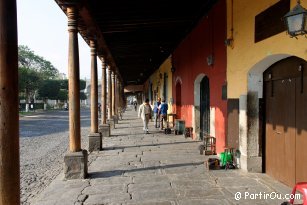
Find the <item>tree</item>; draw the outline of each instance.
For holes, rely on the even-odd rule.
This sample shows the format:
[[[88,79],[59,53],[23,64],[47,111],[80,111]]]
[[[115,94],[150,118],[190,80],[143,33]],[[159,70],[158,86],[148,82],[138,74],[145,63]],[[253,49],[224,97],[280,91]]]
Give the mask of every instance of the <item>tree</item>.
[[[65,80],[60,80],[60,88],[63,89],[68,90],[68,79],[63,79]]]
[[[47,79],[55,79],[59,77],[59,73],[57,69],[51,64],[51,62],[46,60],[42,57],[37,55],[31,50],[26,46],[20,45],[18,48],[18,61],[19,67],[24,67],[35,71],[39,73],[42,78],[42,79],[46,80]]]
[[[25,67],[20,67],[19,70],[19,90],[24,93],[25,98],[27,103],[29,103],[31,98],[33,98],[34,95],[36,90],[38,89],[41,81],[42,80],[38,73],[33,70],[29,69]]]
[[[84,80],[80,80],[80,90],[84,90],[86,87],[86,81]]]
[[[68,79],[64,79],[66,80],[60,80],[60,85],[61,89],[65,89],[68,90]],[[84,90],[86,87],[86,81],[84,80],[80,80],[80,90]]]
[[[67,101],[68,99],[68,91],[65,89],[60,89],[59,93],[58,94],[57,99],[61,101]]]
[[[38,90],[38,92],[39,96],[45,99],[57,99],[58,94],[60,90],[60,81],[58,80],[46,80],[42,82]]]
[[[84,92],[80,92],[80,100],[86,100],[87,98],[87,97]]]
[[[35,94],[38,89],[41,96],[45,98],[50,98],[50,96],[56,97],[58,95],[53,92],[58,92],[59,88],[55,89],[55,87],[49,88],[51,82],[46,80],[55,79],[59,77],[59,73],[57,69],[51,64],[51,62],[46,60],[42,57],[37,55],[31,50],[26,46],[22,45],[18,47],[18,54],[19,76],[19,84],[20,96],[25,96],[26,102],[26,111],[28,111],[28,104],[30,101],[30,99],[33,99]],[[45,89],[46,91],[42,90]]]

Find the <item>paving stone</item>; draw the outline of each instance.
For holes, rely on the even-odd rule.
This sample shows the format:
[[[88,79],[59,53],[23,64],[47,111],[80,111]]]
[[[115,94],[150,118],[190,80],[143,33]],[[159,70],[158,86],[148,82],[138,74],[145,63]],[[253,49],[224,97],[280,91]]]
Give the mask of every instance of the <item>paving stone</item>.
[[[100,185],[115,185],[128,184],[132,183],[132,177],[127,177],[115,176],[113,177],[106,178],[102,178],[92,179],[91,181],[91,185],[93,186],[102,184]]]
[[[168,176],[164,175],[155,175],[153,176],[148,176],[140,177],[136,177],[134,178],[134,182],[135,184],[146,183],[146,184],[149,183],[167,182],[169,181],[169,180]]]
[[[194,181],[190,180],[175,180],[177,181],[172,181],[172,186],[177,189],[185,189],[191,187],[204,187],[201,189],[212,188],[216,186],[211,182],[213,181],[203,180]]]
[[[82,195],[79,195],[77,199],[78,199],[78,202],[84,202],[88,197],[88,195],[84,194],[80,194]]]
[[[178,190],[177,193],[180,195],[178,195],[181,199],[181,197],[186,198],[195,198],[212,199],[219,199],[224,198],[224,193],[222,192],[222,188],[212,188],[212,187],[208,189],[200,189],[194,188]]]
[[[85,188],[82,193],[88,195],[104,194],[113,193],[127,193],[127,185],[125,184],[112,185],[102,184],[96,184]]]
[[[144,191],[139,190],[138,192],[132,193],[132,199],[138,201],[143,201],[157,199],[161,200],[162,199],[177,199],[176,194],[174,189],[161,189],[159,190],[142,190]]]
[[[145,183],[135,184],[130,184],[128,187],[128,191],[129,193],[142,192],[145,190],[152,190],[167,189],[171,189],[171,183],[166,181],[164,182]]]
[[[178,203],[180,205],[232,205],[232,203],[227,201],[228,200],[220,199],[182,199],[184,200],[179,200]]]
[[[130,195],[127,193],[115,193],[113,194],[111,193],[107,195],[99,194],[93,195],[89,195],[88,199],[84,202],[84,205],[95,205],[102,204],[100,205],[107,204],[120,204],[123,202],[130,200]]]
[[[174,201],[155,201],[157,200],[151,201],[147,201],[139,202],[131,200],[133,201],[126,203],[123,204],[126,205],[174,205],[178,204]]]

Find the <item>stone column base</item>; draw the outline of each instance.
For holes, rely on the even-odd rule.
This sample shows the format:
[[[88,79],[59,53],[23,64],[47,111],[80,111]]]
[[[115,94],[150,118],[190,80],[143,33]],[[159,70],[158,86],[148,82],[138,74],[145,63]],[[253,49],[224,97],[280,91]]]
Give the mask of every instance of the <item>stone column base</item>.
[[[88,136],[89,141],[88,150],[90,152],[94,151],[98,151],[102,150],[102,140],[101,133],[90,133]]]
[[[118,122],[119,120],[117,115],[112,116],[113,120],[114,118],[114,123],[117,124],[118,124]]]
[[[113,117],[112,119],[108,119],[107,122],[107,124],[109,124],[111,128],[115,129],[115,122]]]
[[[100,133],[102,134],[102,137],[110,137],[111,136],[110,131],[110,124],[103,124],[99,125],[99,129],[98,127]]]
[[[88,173],[88,169],[87,165],[88,159],[88,155],[87,150],[83,150],[79,152],[69,152],[64,155],[64,171],[65,179],[69,180],[70,179],[84,179],[87,177]]]

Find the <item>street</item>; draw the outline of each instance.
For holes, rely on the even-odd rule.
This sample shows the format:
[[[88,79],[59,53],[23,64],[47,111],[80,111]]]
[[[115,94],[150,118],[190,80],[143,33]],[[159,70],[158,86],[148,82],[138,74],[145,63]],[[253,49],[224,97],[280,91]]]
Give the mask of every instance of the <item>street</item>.
[[[46,187],[63,169],[63,157],[68,148],[69,137],[68,130],[68,111],[51,111],[47,112],[42,112],[20,117],[20,153],[21,189],[21,204],[30,204],[32,199]],[[83,109],[81,112],[81,122],[82,148],[87,149],[87,134],[89,133],[90,117],[90,113],[89,109]]]

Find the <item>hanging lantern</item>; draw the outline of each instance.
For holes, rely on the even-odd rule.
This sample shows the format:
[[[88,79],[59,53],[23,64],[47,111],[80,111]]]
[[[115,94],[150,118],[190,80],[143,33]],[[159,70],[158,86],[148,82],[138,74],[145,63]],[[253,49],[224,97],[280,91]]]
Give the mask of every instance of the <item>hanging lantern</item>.
[[[295,37],[299,35],[303,35],[307,34],[307,10],[300,5],[300,1],[298,0],[296,6],[284,16],[284,20],[286,25],[288,34],[292,37]]]

